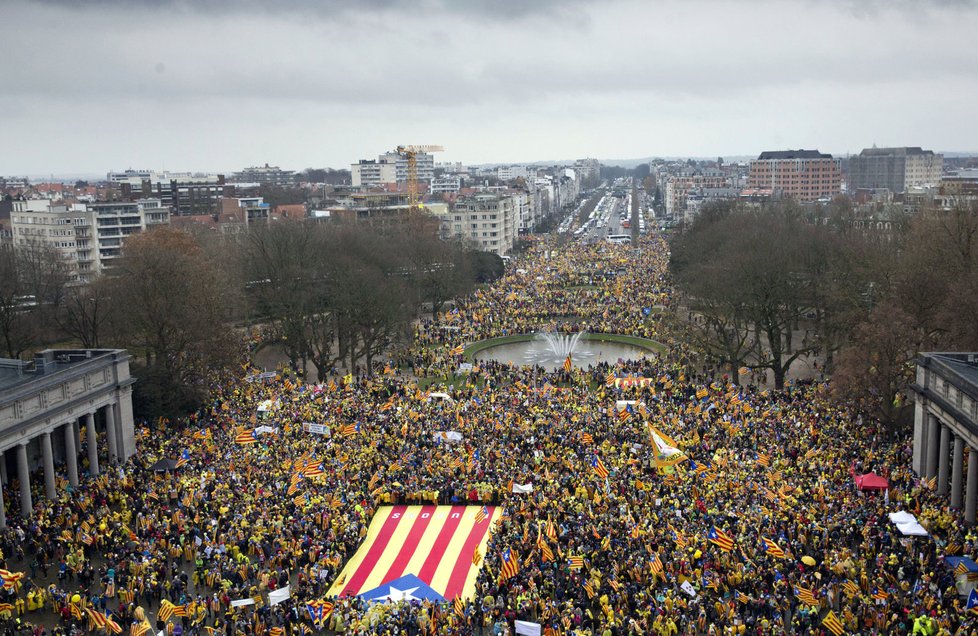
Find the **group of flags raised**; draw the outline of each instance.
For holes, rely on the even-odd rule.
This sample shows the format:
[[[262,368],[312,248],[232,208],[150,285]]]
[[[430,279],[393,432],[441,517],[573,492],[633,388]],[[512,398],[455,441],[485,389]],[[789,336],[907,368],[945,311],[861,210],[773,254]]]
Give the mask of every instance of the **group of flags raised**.
[[[319,599],[306,602],[306,611],[311,621],[317,626],[322,628],[325,622],[333,612],[334,607],[333,603],[324,599]]]
[[[96,610],[92,608],[84,608],[88,618],[90,631],[98,629],[105,629],[110,632],[116,634],[122,633],[123,629],[114,619],[112,613],[107,610],[103,611]]]
[[[235,437],[235,443],[244,445],[257,443],[259,440],[259,433],[257,429],[244,429],[239,431]],[[359,422],[344,425],[339,428],[339,435],[345,438],[349,438],[355,436],[361,429]],[[189,454],[184,450],[187,459],[189,459]]]

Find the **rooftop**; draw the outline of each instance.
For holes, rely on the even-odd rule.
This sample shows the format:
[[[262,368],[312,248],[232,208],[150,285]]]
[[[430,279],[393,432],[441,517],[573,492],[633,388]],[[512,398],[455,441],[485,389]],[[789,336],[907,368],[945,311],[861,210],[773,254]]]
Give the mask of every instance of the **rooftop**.
[[[0,391],[22,385],[67,369],[72,366],[115,351],[106,349],[104,350],[49,350],[36,354],[33,360],[28,361],[0,358]]]
[[[918,356],[917,365],[937,371],[940,375],[951,381],[953,385],[973,399],[978,400],[978,352],[923,352]]]
[[[920,155],[933,156],[935,152],[928,150],[924,150],[920,147],[898,147],[878,148],[877,147],[864,149],[861,151],[859,156],[865,157],[874,156],[897,156]]]
[[[821,153],[816,150],[806,150],[801,149],[797,150],[775,151],[767,151],[763,152],[759,155],[758,160],[787,159],[832,159],[832,154]]]

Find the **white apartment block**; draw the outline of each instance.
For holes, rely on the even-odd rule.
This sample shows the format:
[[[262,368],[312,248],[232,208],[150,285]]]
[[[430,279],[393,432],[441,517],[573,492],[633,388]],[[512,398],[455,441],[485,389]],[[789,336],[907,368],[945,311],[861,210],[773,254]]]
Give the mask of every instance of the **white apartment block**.
[[[504,167],[498,167],[496,176],[499,180],[506,181],[511,181],[520,178],[526,179],[529,173],[527,166],[508,166]]]
[[[351,183],[353,187],[374,187],[389,184],[396,183],[397,179],[396,166],[395,162],[389,162],[382,157],[377,160],[362,160],[355,164],[351,164]]]
[[[516,212],[516,217],[518,221],[518,230],[523,233],[532,231],[536,224],[534,201],[534,197],[530,192],[518,191],[511,195],[513,199]]]
[[[720,171],[704,174],[682,175],[670,176],[666,182],[665,195],[666,216],[679,216],[685,214],[687,194],[692,190],[727,188],[731,186],[731,180]]]
[[[510,251],[515,240],[519,222],[516,201],[511,194],[479,194],[458,198],[453,208],[444,218],[442,225],[442,237],[458,237],[471,242],[480,249],[502,256]]]
[[[445,175],[447,176],[436,177],[431,180],[430,191],[432,194],[445,193],[457,193],[461,188],[461,178],[456,175]]]
[[[119,258],[124,237],[144,231],[156,225],[169,223],[170,214],[159,199],[143,199],[137,202],[107,202],[87,204],[51,205],[46,201],[15,201],[11,216],[14,247],[24,249],[40,244],[47,245],[58,251],[67,264],[71,280],[85,282],[111,266],[113,260]]]
[[[408,161],[406,157],[394,152],[378,155],[378,160],[362,160],[351,165],[351,184],[355,187],[373,187],[387,184],[402,183],[406,182],[408,178]],[[426,153],[416,153],[417,180],[430,182],[434,177],[434,155]]]

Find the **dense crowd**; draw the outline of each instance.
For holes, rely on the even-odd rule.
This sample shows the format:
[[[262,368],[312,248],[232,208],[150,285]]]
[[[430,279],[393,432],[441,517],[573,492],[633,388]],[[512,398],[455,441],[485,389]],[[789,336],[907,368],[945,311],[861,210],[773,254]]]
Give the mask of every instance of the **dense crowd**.
[[[246,364],[239,377],[214,378],[209,405],[189,417],[140,428],[137,455],[50,502],[39,496],[30,520],[17,515],[16,483],[8,484],[8,526],[1,535],[4,593],[0,607],[8,625],[44,624],[48,633],[108,632],[195,634],[513,634],[516,619],[537,622],[552,634],[829,634],[836,621],[850,634],[978,634],[978,621],[964,608],[945,555],[975,555],[975,535],[952,509],[910,471],[910,439],[836,406],[821,383],[797,383],[779,392],[730,385],[657,323],[654,307],[670,304],[665,243],[651,239],[636,250],[620,246],[540,243],[501,279],[432,321],[421,322],[412,350],[371,375],[339,375],[323,385],[308,385],[285,372],[265,380]],[[462,603],[372,603],[327,595],[340,571],[362,542],[378,505],[427,502],[500,505],[505,512],[492,531],[473,595]],[[458,348],[483,338],[542,328],[633,334],[665,340],[669,353],[629,362],[550,372],[481,361],[470,373],[430,384],[465,360]],[[900,536],[886,514],[902,508],[918,515],[932,536],[910,539]],[[890,479],[888,494],[855,490],[852,475],[871,470]],[[662,462],[652,432],[681,450],[686,461]],[[433,431],[460,431],[462,444],[442,444]],[[615,386],[614,378],[648,378],[642,387]],[[325,424],[330,435],[306,433],[302,423]],[[178,460],[176,469],[152,470],[161,458]],[[500,557],[508,549],[517,571],[504,571]],[[288,585],[291,598],[272,604],[274,592]],[[512,493],[512,483],[535,485],[531,493]],[[432,389],[450,394],[451,400],[431,399]]]

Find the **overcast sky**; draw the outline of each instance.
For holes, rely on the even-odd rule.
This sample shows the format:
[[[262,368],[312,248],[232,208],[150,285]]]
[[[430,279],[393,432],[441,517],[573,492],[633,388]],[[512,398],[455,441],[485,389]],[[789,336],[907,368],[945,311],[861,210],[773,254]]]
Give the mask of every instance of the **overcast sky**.
[[[287,168],[340,167],[405,143],[445,145],[437,160],[476,163],[600,157],[751,155],[766,149],[814,148],[843,155],[871,145],[916,145],[944,151],[978,151],[978,125],[973,111],[978,100],[978,0],[620,0],[55,0],[0,0],[0,174],[97,173],[128,168],[229,171],[267,162]]]

